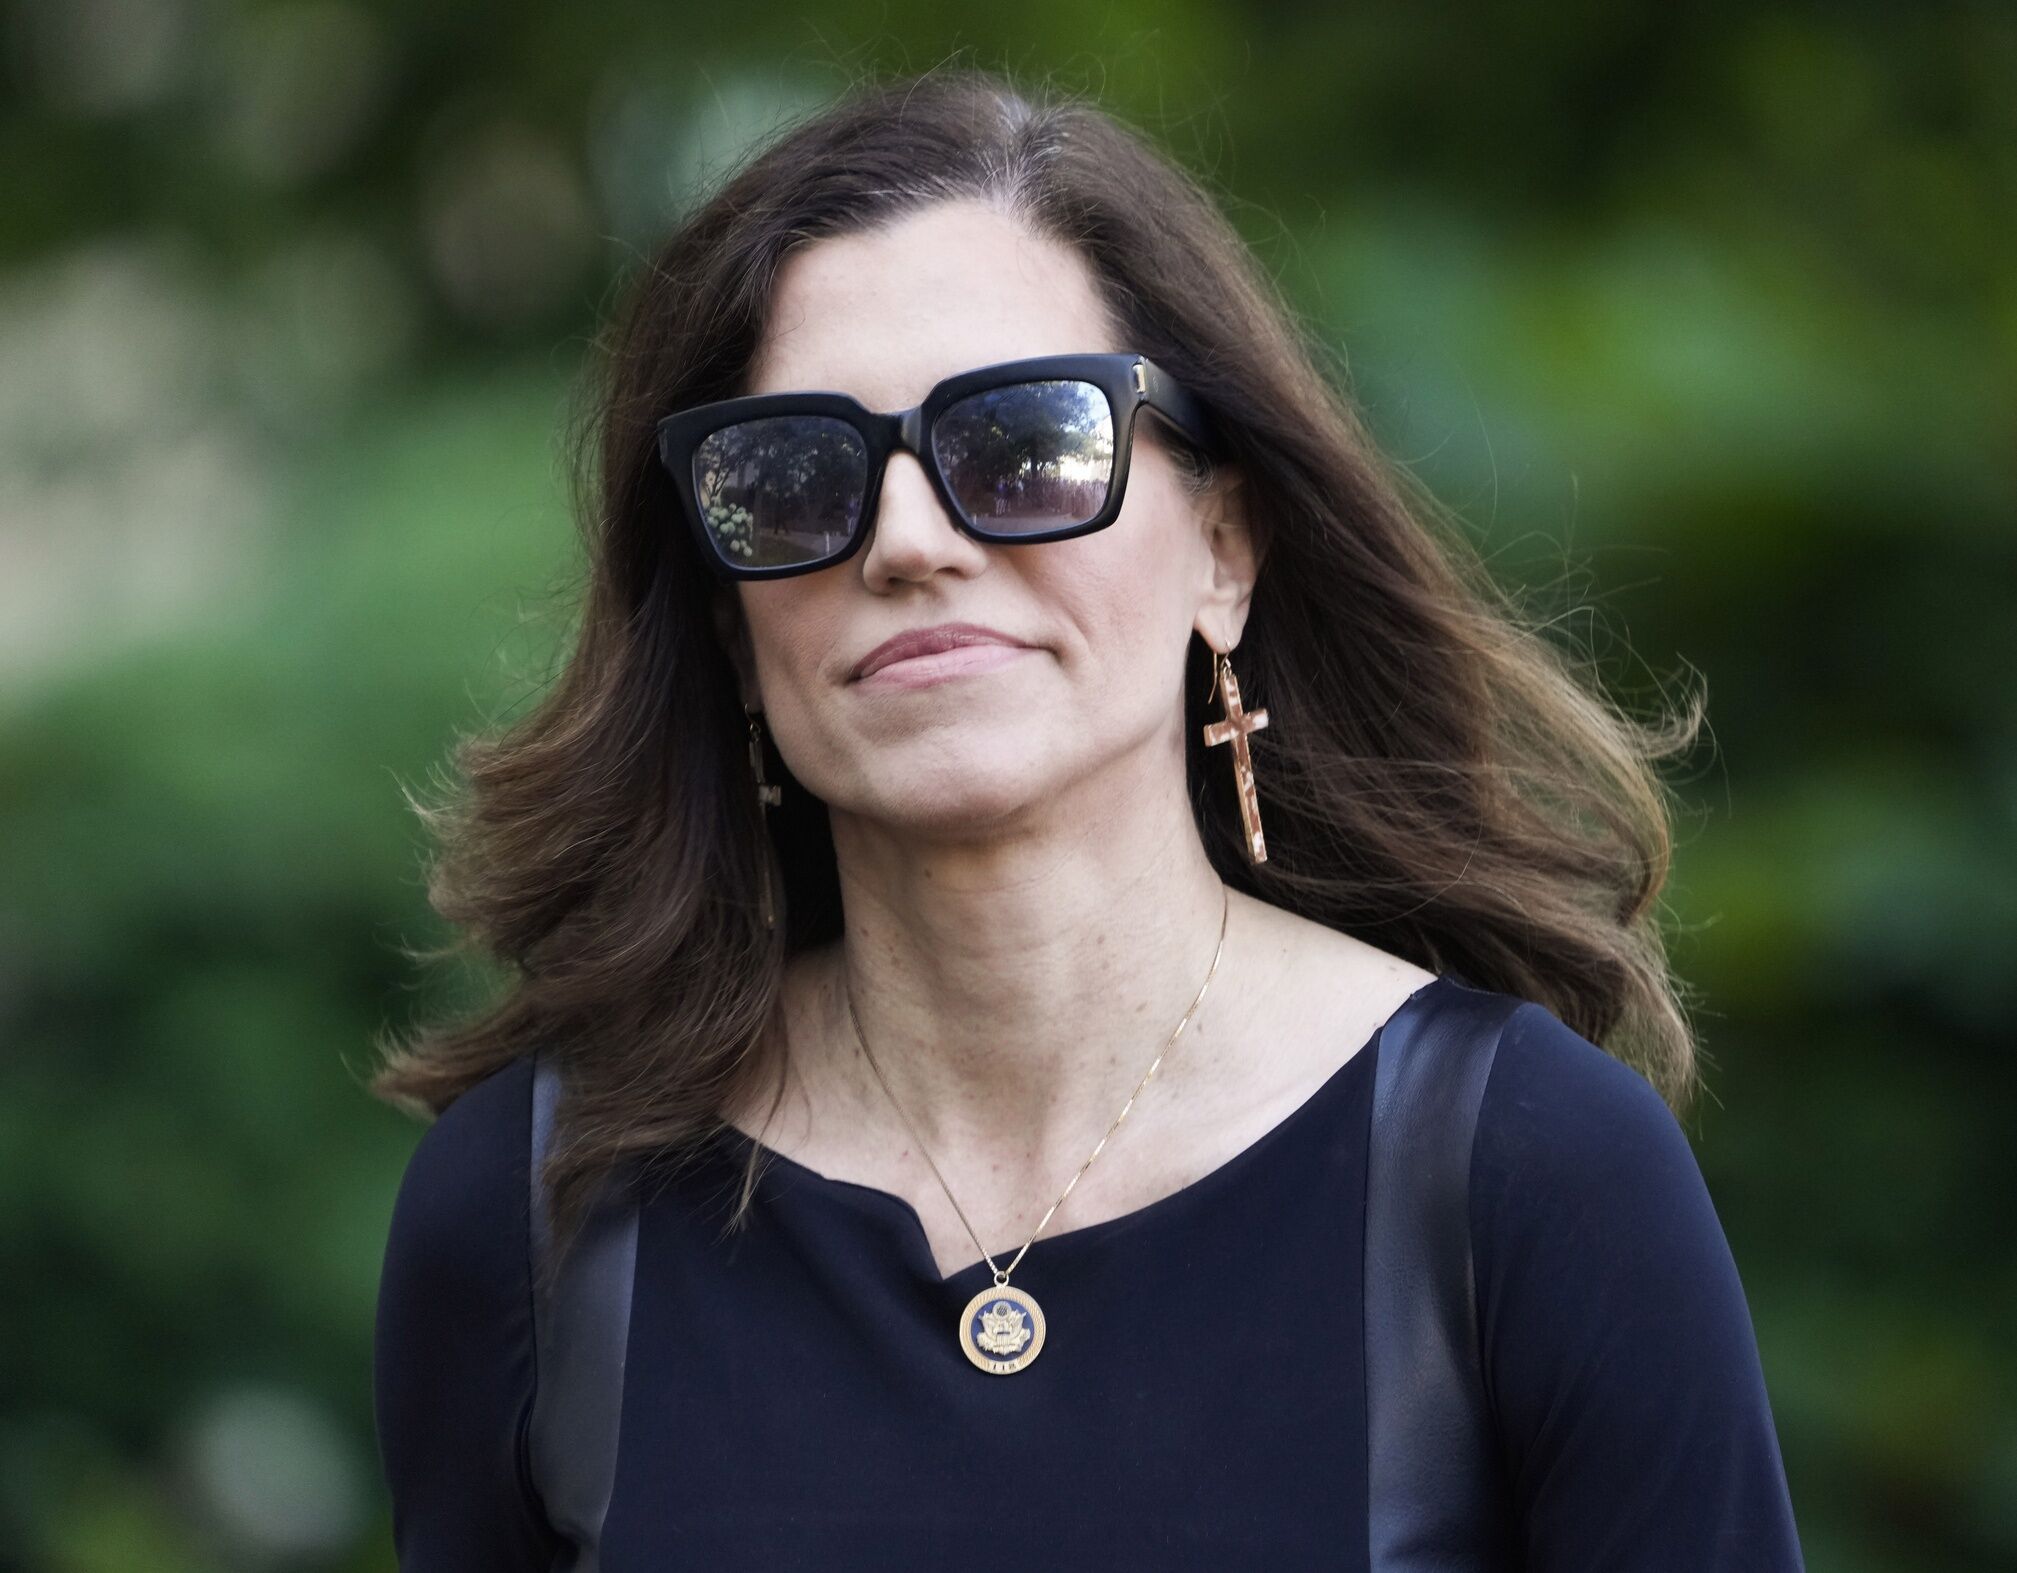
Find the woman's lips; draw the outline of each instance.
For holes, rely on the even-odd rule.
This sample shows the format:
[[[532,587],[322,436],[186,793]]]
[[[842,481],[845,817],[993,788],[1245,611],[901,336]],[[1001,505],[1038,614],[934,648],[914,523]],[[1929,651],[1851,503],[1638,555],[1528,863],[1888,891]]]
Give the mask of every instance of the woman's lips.
[[[999,668],[1034,652],[1033,647],[992,643],[976,643],[916,656],[890,663],[858,680],[854,686],[869,689],[908,689],[922,687]]]
[[[1028,641],[1015,638],[989,626],[965,621],[953,621],[934,625],[906,630],[882,642],[856,665],[850,680],[858,680],[895,661],[974,644],[1025,645]]]

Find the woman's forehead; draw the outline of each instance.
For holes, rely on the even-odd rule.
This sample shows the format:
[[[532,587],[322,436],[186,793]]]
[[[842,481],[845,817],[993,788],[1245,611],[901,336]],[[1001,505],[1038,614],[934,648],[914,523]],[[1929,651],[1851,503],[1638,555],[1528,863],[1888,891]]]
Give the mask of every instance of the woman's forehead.
[[[911,215],[877,230],[821,239],[791,254],[779,268],[766,331],[746,384],[749,392],[826,389],[848,393],[877,411],[917,404],[936,381],[972,367],[1033,356],[1110,349],[1109,333],[1086,266],[1077,255],[986,208],[950,204]]]

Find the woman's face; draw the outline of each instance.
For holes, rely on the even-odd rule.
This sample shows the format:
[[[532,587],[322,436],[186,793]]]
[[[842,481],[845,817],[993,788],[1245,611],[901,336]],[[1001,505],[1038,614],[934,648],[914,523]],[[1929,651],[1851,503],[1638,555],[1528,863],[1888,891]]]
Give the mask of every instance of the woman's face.
[[[793,578],[722,587],[717,613],[743,675],[744,701],[760,710],[793,777],[832,809],[909,833],[959,838],[1008,834],[1069,802],[1075,812],[1124,811],[1162,771],[1183,775],[1183,679],[1193,629],[1221,650],[1238,643],[1253,579],[1247,533],[1219,501],[1232,472],[1205,498],[1186,490],[1154,417],[1138,419],[1123,508],[1109,528],[1062,542],[1001,546],[973,541],[945,513],[916,455],[891,454],[869,541],[848,561]],[[984,364],[1044,354],[1138,349],[1112,341],[1084,262],[982,203],[941,203],[876,232],[824,239],[791,253],[777,276],[771,321],[745,392],[839,389],[879,412],[912,406],[943,376]],[[1029,647],[928,684],[892,671],[856,681],[851,674],[864,655],[893,635],[956,620],[995,629]]]

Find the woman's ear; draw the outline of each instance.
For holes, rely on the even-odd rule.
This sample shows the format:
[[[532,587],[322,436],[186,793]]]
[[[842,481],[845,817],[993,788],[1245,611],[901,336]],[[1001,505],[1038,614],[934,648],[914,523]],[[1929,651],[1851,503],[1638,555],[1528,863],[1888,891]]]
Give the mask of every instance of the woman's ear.
[[[1197,632],[1216,650],[1229,651],[1240,643],[1262,557],[1249,509],[1250,490],[1244,468],[1228,461],[1218,464],[1211,482],[1198,499],[1199,516],[1208,548],[1207,577],[1195,624]]]
[[[741,702],[745,709],[763,709],[746,619],[743,615],[737,585],[723,582],[713,588],[712,609],[716,634],[736,673]]]

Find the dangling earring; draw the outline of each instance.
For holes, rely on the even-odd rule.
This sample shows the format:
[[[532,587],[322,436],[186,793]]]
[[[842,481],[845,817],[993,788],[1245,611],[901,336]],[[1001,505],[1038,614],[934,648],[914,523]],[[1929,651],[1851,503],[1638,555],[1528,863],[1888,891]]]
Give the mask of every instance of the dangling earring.
[[[1207,747],[1230,741],[1239,806],[1245,830],[1250,864],[1266,862],[1267,858],[1247,736],[1269,724],[1266,709],[1249,713],[1242,710],[1238,684],[1226,652],[1217,652],[1214,691],[1224,699],[1225,718],[1205,725],[1203,733]]]
[[[760,834],[759,855],[763,892],[763,914],[766,930],[775,930],[776,922],[771,871],[772,851],[767,829],[767,810],[782,803],[782,786],[765,782],[760,712],[746,708],[749,733],[749,755],[760,811]]]

